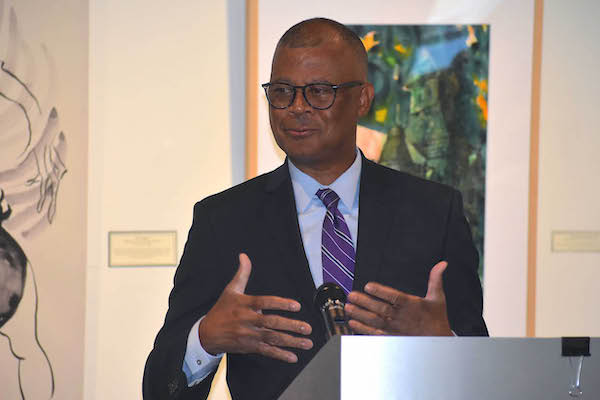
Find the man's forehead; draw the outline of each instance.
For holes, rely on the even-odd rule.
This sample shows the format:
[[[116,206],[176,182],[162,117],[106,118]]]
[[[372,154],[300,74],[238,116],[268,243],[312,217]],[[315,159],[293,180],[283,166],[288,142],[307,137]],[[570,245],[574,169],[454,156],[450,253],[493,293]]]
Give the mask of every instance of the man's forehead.
[[[298,73],[310,73],[310,80],[314,82],[319,81],[324,82],[340,78],[338,75],[346,70],[351,69],[352,60],[348,53],[336,46],[324,45],[315,47],[295,48],[283,47],[278,49],[274,56],[272,67],[271,76],[273,78],[284,80],[295,80]]]
[[[342,41],[326,40],[328,41],[321,41],[319,45],[313,46],[294,47],[288,46],[278,46],[273,56],[273,66],[279,61],[293,59],[297,62],[324,63],[334,60],[338,63],[347,62],[353,62],[352,58],[354,58],[350,47]]]

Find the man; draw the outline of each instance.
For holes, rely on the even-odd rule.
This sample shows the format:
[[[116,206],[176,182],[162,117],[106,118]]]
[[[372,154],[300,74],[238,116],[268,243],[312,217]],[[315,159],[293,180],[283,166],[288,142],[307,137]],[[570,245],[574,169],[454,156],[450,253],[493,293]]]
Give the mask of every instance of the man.
[[[276,399],[325,343],[325,330],[318,312],[311,306],[315,288],[325,281],[335,281],[350,292],[346,309],[355,334],[453,335],[487,335],[482,315],[481,287],[477,274],[477,256],[463,212],[460,194],[453,189],[381,167],[365,159],[356,149],[356,121],[368,112],[373,96],[373,86],[367,82],[366,53],[359,38],[341,24],[327,19],[313,19],[296,24],[281,37],[274,55],[270,82],[264,85],[270,107],[270,120],[275,139],[289,157],[280,168],[206,199],[194,206],[194,220],[170,297],[169,310],[146,366],[143,391],[146,399],[206,398],[220,353],[228,353],[227,380],[233,399]]]

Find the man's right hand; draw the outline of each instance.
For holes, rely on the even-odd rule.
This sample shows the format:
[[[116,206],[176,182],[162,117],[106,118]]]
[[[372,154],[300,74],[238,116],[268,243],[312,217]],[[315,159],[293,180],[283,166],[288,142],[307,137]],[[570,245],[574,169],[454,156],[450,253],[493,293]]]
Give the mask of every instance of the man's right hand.
[[[251,271],[251,260],[243,252],[239,256],[239,268],[232,281],[228,284],[215,304],[202,320],[198,330],[200,342],[205,351],[212,354],[227,353],[255,353],[294,364],[298,359],[295,353],[282,348],[294,348],[307,350],[313,347],[311,339],[295,336],[284,332],[291,332],[303,335],[309,335],[313,329],[308,323],[275,315],[264,315],[261,310],[279,310],[296,312],[300,310],[300,304],[294,300],[273,296],[252,296],[244,294]]]

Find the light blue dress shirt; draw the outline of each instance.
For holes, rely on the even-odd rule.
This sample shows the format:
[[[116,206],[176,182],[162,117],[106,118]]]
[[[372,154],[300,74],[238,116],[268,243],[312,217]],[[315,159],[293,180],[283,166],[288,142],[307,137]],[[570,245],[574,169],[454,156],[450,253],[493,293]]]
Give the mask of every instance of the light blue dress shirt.
[[[323,282],[321,251],[322,229],[326,212],[326,208],[315,193],[321,188],[330,188],[337,193],[340,198],[338,208],[342,214],[349,228],[355,249],[358,227],[358,212],[360,175],[362,160],[360,154],[357,154],[354,163],[330,185],[326,186],[322,185],[313,178],[301,171],[288,161],[289,169],[295,198],[300,230],[310,270],[316,287],[320,286]]]
[[[349,228],[355,248],[356,244],[358,228],[360,174],[362,165],[362,157],[357,150],[355,160],[351,166],[330,185],[324,186],[311,177],[300,170],[288,159],[288,165],[292,183],[295,200],[300,231],[310,270],[316,287],[320,286],[323,282],[321,251],[321,241],[323,220],[327,209],[316,195],[317,190],[321,188],[330,188],[336,192],[340,198],[338,208],[342,214]],[[212,356],[203,349],[199,340],[198,329],[201,319],[194,324],[189,333],[187,345],[183,366],[183,371],[187,378],[188,386],[194,386],[216,369],[223,355]]]

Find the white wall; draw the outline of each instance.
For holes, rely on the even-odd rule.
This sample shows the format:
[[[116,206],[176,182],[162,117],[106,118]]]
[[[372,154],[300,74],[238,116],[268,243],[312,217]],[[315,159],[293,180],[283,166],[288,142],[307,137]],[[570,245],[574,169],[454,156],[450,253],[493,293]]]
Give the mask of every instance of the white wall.
[[[229,127],[243,127],[243,105],[240,113],[239,101],[230,104],[230,81],[241,85],[236,95],[243,98],[243,81],[234,76],[243,76],[243,29],[243,1],[222,2],[131,0],[91,0],[90,5],[90,99],[88,281],[85,399],[140,399],[144,363],[155,336],[163,321],[175,267],[137,268],[109,268],[107,262],[107,232],[114,230],[177,230],[180,256],[191,223],[193,204],[204,197],[228,187],[243,176],[243,140],[243,131],[232,141]],[[228,44],[229,28],[234,26],[235,46]],[[240,63],[231,73],[229,59]]]
[[[600,180],[600,136],[598,121],[600,82],[596,76],[600,68],[600,47],[597,42],[600,35],[600,3],[596,0],[581,0],[574,2],[546,0],[544,8],[542,51],[539,185],[536,323],[536,336],[554,336],[575,335],[600,336],[600,319],[597,314],[600,303],[600,253],[551,253],[551,231],[556,230],[600,230],[599,184]]]

